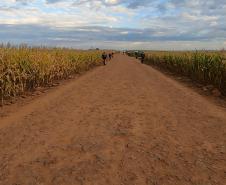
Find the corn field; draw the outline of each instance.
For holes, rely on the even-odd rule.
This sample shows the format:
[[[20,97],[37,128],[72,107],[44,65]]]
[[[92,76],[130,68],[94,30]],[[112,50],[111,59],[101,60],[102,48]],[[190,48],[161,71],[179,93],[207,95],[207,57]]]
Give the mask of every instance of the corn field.
[[[79,51],[71,49],[32,48],[22,47],[18,48],[14,47],[0,47],[0,92],[1,104],[3,104],[4,100],[23,94],[27,91],[29,91],[41,86],[45,86],[53,84],[55,80],[65,79],[69,77],[74,74],[80,73],[88,70],[96,66],[101,64],[101,55],[100,51]]]
[[[212,85],[219,89],[225,96],[226,92],[226,71],[225,52],[210,52],[198,51],[196,52],[147,52],[146,55],[145,63],[151,65],[157,66],[178,74],[184,75],[190,78],[194,81],[207,85]]]

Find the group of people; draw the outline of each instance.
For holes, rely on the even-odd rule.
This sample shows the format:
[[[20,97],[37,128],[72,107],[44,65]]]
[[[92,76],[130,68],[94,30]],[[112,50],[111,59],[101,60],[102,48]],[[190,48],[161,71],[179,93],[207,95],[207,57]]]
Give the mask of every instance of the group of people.
[[[103,52],[102,57],[104,66],[105,65],[106,65],[107,60],[109,60],[109,61],[113,58],[114,54],[113,52],[107,54],[106,52]]]
[[[108,53],[104,52],[103,51],[102,56],[103,64],[106,65],[107,60],[109,61],[113,58],[114,54],[113,52]],[[141,63],[144,63],[145,57],[145,53],[142,51],[137,51],[132,53],[134,57],[135,54],[136,59],[140,59]],[[123,52],[123,54],[128,54],[130,57],[129,53]]]

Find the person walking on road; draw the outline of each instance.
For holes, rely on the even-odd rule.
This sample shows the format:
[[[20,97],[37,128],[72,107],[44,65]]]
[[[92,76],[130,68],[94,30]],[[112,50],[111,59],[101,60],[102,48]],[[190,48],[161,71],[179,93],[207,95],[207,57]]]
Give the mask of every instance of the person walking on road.
[[[143,51],[141,54],[141,62],[143,65],[145,57],[145,53]]]
[[[112,54],[110,53],[108,55],[110,61],[112,57]]]
[[[102,55],[103,64],[106,65],[106,63],[107,55],[104,51]]]

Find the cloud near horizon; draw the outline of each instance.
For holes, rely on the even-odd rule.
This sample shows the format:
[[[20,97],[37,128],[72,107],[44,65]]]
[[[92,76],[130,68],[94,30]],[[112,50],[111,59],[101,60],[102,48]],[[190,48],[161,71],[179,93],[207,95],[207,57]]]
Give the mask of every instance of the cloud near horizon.
[[[26,43],[30,45],[42,45],[53,46],[70,47],[86,49],[98,47],[102,48],[125,49],[145,49],[168,50],[191,49],[221,49],[226,47],[226,0],[1,0],[0,5],[0,42],[10,42],[14,44]]]

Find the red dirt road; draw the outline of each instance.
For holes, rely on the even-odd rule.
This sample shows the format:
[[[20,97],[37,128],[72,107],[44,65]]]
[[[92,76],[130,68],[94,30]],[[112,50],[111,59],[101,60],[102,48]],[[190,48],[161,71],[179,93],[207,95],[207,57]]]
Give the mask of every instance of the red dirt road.
[[[106,66],[99,67],[64,85],[60,86],[45,94],[6,117],[0,119],[0,185],[226,185],[226,110],[214,104],[195,92],[149,66],[143,65],[135,60],[123,55],[116,55],[112,62]]]

